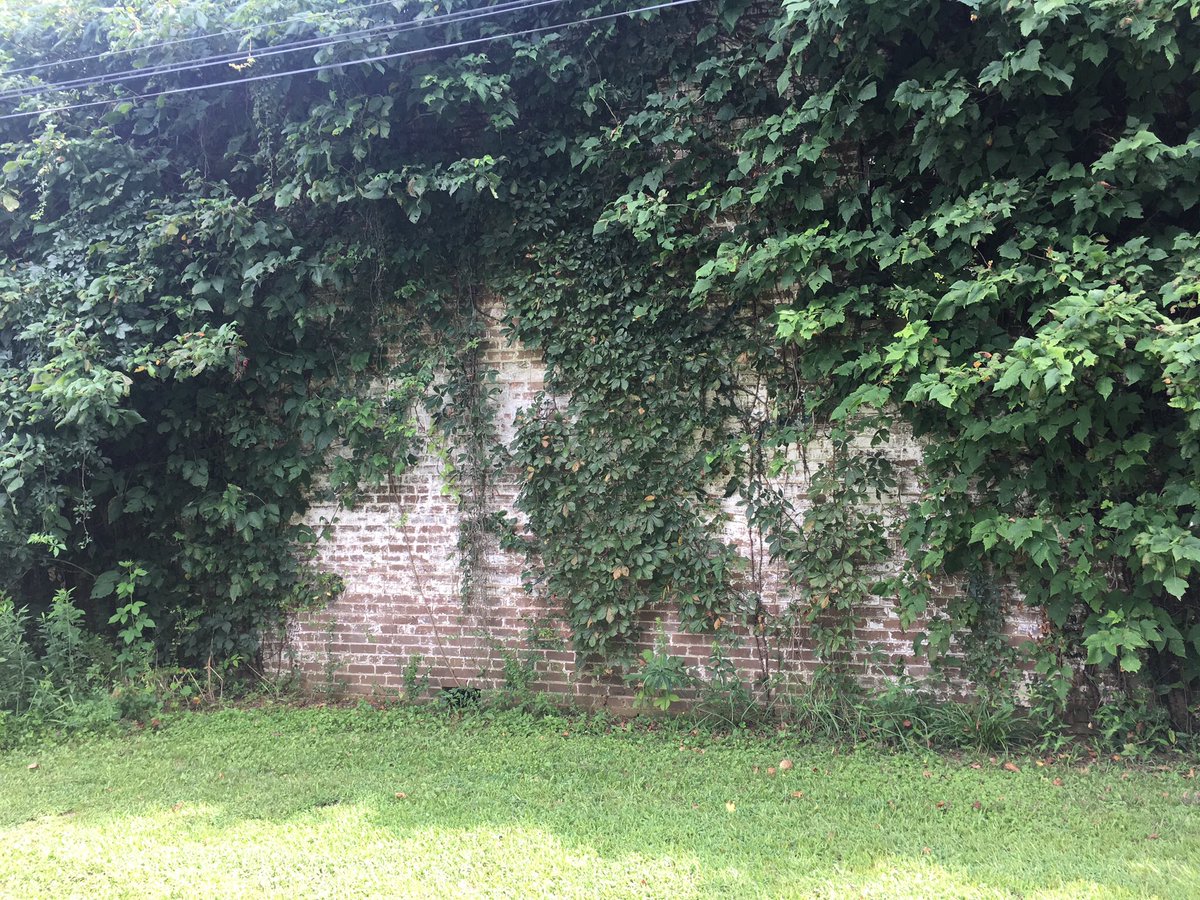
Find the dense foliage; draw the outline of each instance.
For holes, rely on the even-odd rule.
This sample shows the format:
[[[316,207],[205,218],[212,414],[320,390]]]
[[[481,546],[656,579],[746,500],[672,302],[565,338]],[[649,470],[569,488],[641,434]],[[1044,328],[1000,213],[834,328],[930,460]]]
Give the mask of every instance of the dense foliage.
[[[7,99],[5,109],[112,100],[98,106],[2,120],[4,241],[0,248],[1,552],[12,562],[8,587],[28,601],[63,583],[93,597],[102,618],[123,559],[139,559],[160,645],[194,656],[246,652],[281,609],[320,597],[336,586],[307,569],[297,547],[314,537],[300,522],[329,447],[341,446],[329,488],[342,491],[401,472],[421,439],[413,412],[422,399],[453,444],[487,419],[473,359],[485,288],[504,296],[511,335],[546,353],[552,393],[523,415],[512,455],[526,476],[519,505],[530,521],[532,585],[559,599],[581,650],[601,660],[628,660],[651,607],[676,604],[685,627],[729,636],[740,626],[763,646],[764,675],[787,637],[804,628],[831,664],[847,658],[860,605],[875,593],[897,598],[906,621],[923,622],[946,575],[967,586],[927,627],[926,653],[949,654],[953,632],[990,629],[1010,584],[1044,612],[1051,637],[1039,644],[1039,669],[1064,698],[1077,655],[1164,689],[1181,721],[1200,668],[1199,538],[1200,342],[1195,313],[1200,286],[1200,11],[1186,0],[746,3],[727,0],[555,29],[555,24],[632,7],[613,2],[529,6],[471,22],[383,32],[379,23],[425,21],[455,7],[421,2],[361,10],[327,2],[309,16],[244,35],[238,65]],[[3,11],[4,92],[236,47],[237,35],[151,48],[157,42],[281,19],[292,11],[271,2],[138,3],[110,9],[87,3]],[[879,445],[897,428],[912,429],[927,446],[922,496],[903,516],[904,574],[885,580],[893,472]],[[531,29],[535,34],[139,102],[126,96]],[[825,450],[809,508],[799,509],[778,484],[817,441]],[[721,539],[723,499],[736,499],[763,541],[749,560]],[[249,48],[353,28],[367,29],[337,45],[261,60]],[[791,575],[784,613],[771,618],[762,598],[762,561],[780,561]],[[126,51],[71,67],[13,70],[108,48]],[[490,465],[477,445],[463,462]]]

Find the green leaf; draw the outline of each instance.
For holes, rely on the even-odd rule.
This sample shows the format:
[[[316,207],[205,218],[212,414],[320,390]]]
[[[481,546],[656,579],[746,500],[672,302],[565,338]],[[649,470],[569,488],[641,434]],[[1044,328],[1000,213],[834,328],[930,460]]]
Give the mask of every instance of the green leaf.
[[[1186,580],[1175,576],[1171,576],[1163,580],[1163,586],[1166,591],[1177,599],[1181,599],[1187,590],[1188,585]]]

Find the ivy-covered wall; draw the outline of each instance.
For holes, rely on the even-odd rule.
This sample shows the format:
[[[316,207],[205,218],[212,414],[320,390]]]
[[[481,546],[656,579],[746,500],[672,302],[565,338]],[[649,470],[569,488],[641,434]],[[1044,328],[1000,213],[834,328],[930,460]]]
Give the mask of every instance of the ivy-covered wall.
[[[590,705],[627,708],[636,691],[617,671],[585,666],[574,651],[562,601],[541,588],[538,560],[515,547],[504,548],[495,533],[485,530],[470,538],[483,544],[467,575],[459,545],[464,525],[459,484],[469,476],[448,467],[445,449],[439,447],[385,486],[364,496],[353,509],[325,503],[310,510],[311,525],[327,534],[319,549],[320,564],[343,578],[344,590],[321,609],[302,612],[291,621],[276,664],[297,667],[311,689],[383,695],[417,688],[427,698],[448,687],[500,688],[514,660],[537,667],[533,688]],[[494,415],[485,437],[505,461],[487,495],[488,513],[513,516],[526,540],[525,519],[516,508],[522,474],[507,451],[517,436],[514,421],[536,407],[546,387],[543,355],[513,342],[496,323],[504,317],[502,301],[487,309],[491,323],[484,333],[479,355]],[[853,637],[846,656],[847,670],[864,685],[902,676],[930,685],[932,673],[927,660],[914,654],[914,642],[929,621],[903,622],[894,597],[876,596],[854,610]],[[771,629],[755,638],[754,629],[739,623],[722,634],[722,651],[746,685],[763,689],[766,674],[777,690],[788,676],[811,681],[827,666],[804,624],[787,635]],[[762,544],[762,532],[747,521],[745,507],[732,497],[725,500],[722,536],[748,563],[736,578],[746,590],[757,577],[770,619],[780,618],[788,596],[786,568],[767,559],[757,572],[748,565]],[[661,630],[667,652],[680,658],[695,673],[711,678],[713,636],[687,633],[672,603],[665,602],[641,612],[639,648],[651,649]],[[880,566],[879,575],[895,575],[903,563],[896,533],[905,507],[919,495],[920,447],[908,432],[894,434],[884,451],[898,475],[895,490],[878,501],[893,529],[890,537],[897,555]],[[801,515],[818,500],[809,495],[812,471],[829,461],[829,442],[815,441],[796,452],[798,467],[776,480]],[[1043,620],[1010,587],[1003,598],[1004,620],[997,629],[1000,639],[1014,645],[1043,636]],[[931,683],[962,693],[972,688],[969,675],[953,669]],[[961,584],[947,580],[935,594],[943,598],[961,593]]]
[[[1192,0],[919,0],[720,0],[636,11],[618,0],[567,0],[488,11],[446,0],[364,6],[319,0],[298,16],[278,0],[31,3],[0,5],[5,113],[0,119],[0,552],[8,563],[0,587],[36,615],[58,589],[86,604],[89,623],[119,635],[122,572],[137,572],[142,636],[168,662],[256,661],[262,634],[331,602],[334,617],[410,568],[474,615],[520,596],[488,570],[513,566],[588,668],[637,686],[679,664],[669,653],[642,655],[659,611],[693,642],[765,660],[799,642],[835,677],[860,672],[864,643],[879,604],[893,602],[919,656],[1007,688],[1007,675],[1033,665],[1045,704],[1060,710],[1075,687],[1109,678],[1193,730],[1200,671],[1200,10]],[[546,393],[524,398],[512,428],[488,357],[512,345],[539,355]],[[322,567],[312,507],[329,502],[342,523],[329,562],[356,545],[374,548],[352,565]],[[1028,657],[1011,648],[1010,584],[1042,624]],[[924,447],[918,479],[907,464],[907,434]],[[751,526],[744,541],[729,540],[730,514]],[[427,467],[446,473],[436,508]]]

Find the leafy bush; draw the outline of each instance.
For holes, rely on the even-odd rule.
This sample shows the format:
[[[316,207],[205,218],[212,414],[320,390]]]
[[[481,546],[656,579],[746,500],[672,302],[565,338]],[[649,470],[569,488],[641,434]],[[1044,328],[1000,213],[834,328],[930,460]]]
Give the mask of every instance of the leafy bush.
[[[3,715],[3,731],[0,740],[8,744],[25,734],[35,734],[49,729],[68,733],[105,730],[121,720],[144,723],[163,708],[164,693],[144,654],[136,661],[125,659],[108,640],[83,628],[84,611],[74,605],[71,590],[59,589],[39,619],[35,633],[28,612],[7,598],[0,600],[0,711]],[[132,581],[126,597],[132,602]]]

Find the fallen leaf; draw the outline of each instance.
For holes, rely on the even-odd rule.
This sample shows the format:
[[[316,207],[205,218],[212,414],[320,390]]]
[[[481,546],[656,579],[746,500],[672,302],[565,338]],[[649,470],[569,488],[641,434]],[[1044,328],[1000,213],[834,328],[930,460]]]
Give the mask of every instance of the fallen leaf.
[[[789,759],[785,759],[780,761],[779,766],[780,771],[788,771],[793,769],[793,762]]]
[[[1148,835],[1147,838],[1149,840],[1158,840],[1159,836],[1157,832]]]
[[[179,801],[172,806],[172,811],[176,812],[180,812],[184,807],[184,801]]]
[[[731,813],[736,811],[736,804],[731,801],[725,803],[726,810]]]
[[[936,804],[936,808],[940,809],[944,809],[946,806],[946,802],[944,801],[938,801]]]
[[[798,799],[802,799],[806,794],[802,791],[793,791],[791,797]]]
[[[1052,784],[1057,787],[1060,787],[1064,784],[1061,778],[1057,777],[1053,779]]]
[[[972,804],[972,808],[976,810],[980,810],[982,807],[982,805],[980,801],[976,801]]]
[[[776,774],[776,768],[773,766],[767,768],[766,773],[769,777],[774,777]]]
[[[924,770],[922,774],[923,778],[928,779],[932,777],[932,772],[928,770]]]
[[[1005,771],[1017,773],[1021,771],[1020,767],[1010,761],[1004,763],[1002,767]]]
[[[397,791],[394,795],[396,799],[406,799],[408,795],[404,792]]]
[[[26,767],[30,770],[34,770],[39,768],[39,763],[35,761],[31,763]]]
[[[924,855],[928,855],[932,853],[931,848],[927,846],[922,848],[922,852]]]

